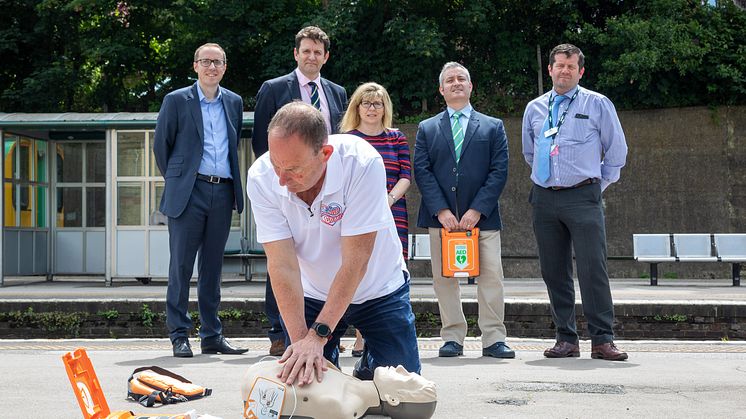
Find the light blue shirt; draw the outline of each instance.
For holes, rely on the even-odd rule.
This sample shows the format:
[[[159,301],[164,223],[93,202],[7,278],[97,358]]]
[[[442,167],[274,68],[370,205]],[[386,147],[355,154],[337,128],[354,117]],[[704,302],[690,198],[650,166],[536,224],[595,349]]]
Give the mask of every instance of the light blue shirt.
[[[556,96],[554,89],[528,103],[523,117],[522,132],[522,150],[525,160],[532,167],[531,178],[534,183],[543,187],[559,186],[564,187],[571,186],[590,178],[599,178],[602,190],[619,179],[621,169],[625,164],[628,149],[623,131],[614,106],[608,98],[596,92],[577,86],[565,94],[568,98],[561,103],[558,112],[558,119],[567,109],[567,114],[554,142],[558,147],[556,154],[550,158],[550,178],[545,182],[539,181],[536,174],[537,166],[534,156],[538,149],[539,140],[544,137],[542,129],[547,118],[550,96]],[[578,96],[570,104],[569,100],[578,88]],[[557,121],[553,121],[556,127]]]
[[[218,96],[212,101],[207,100],[198,83],[197,87],[202,115],[204,139],[203,152],[201,162],[199,169],[199,173],[205,175],[211,175],[226,178],[232,178],[228,157],[229,141],[227,134],[227,126],[225,112],[222,100],[222,92],[218,88]]]
[[[454,121],[452,117],[454,113],[458,111],[461,112],[461,116],[459,117],[459,121],[462,127],[464,134],[467,132],[468,123],[473,109],[469,102],[463,109],[457,110],[447,106],[447,111],[450,119],[451,127],[454,125]]]

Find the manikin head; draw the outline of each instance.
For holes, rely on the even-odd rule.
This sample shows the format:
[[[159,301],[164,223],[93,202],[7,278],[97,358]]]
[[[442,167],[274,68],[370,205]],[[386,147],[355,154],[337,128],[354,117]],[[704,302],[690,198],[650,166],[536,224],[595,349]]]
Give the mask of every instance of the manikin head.
[[[321,383],[316,382],[302,387],[285,387],[280,418],[291,417],[301,419],[337,419],[360,418],[368,414],[384,414],[396,419],[429,419],[435,411],[437,396],[434,383],[414,373],[409,373],[402,367],[380,367],[375,370],[373,381],[363,381],[343,373],[328,362],[328,369]],[[257,380],[261,378],[280,383],[276,377],[282,366],[275,360],[257,362],[250,367],[244,377],[241,388],[242,398],[244,402],[244,417],[251,417],[248,412],[251,408],[260,409],[260,392],[255,392],[256,397],[249,403],[252,388]]]

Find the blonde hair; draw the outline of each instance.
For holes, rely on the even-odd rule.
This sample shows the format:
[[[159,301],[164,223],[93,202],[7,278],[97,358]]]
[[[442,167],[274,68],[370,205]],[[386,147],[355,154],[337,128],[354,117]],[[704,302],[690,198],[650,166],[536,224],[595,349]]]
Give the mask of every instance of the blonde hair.
[[[374,82],[368,82],[359,86],[355,91],[350,99],[347,110],[340,124],[340,133],[348,132],[358,128],[361,122],[358,108],[363,101],[369,101],[379,99],[383,102],[384,108],[384,112],[382,120],[384,129],[389,130],[393,123],[393,106],[389,95],[386,89],[382,86]]]

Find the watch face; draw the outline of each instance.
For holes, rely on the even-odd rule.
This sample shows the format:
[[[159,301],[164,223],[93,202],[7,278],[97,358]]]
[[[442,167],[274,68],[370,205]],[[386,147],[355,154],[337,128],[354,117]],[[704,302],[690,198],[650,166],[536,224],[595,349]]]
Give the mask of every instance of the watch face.
[[[329,326],[325,324],[321,323],[314,323],[313,327],[317,334],[321,337],[327,337],[331,334],[331,330]]]

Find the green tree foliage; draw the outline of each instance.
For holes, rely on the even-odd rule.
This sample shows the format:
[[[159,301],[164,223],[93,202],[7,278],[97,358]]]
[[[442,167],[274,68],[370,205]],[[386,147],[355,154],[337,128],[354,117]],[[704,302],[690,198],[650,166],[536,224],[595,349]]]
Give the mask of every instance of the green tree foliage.
[[[723,0],[713,5],[701,0],[453,0],[449,1],[421,0],[169,0],[0,0],[0,54],[7,59],[0,70],[0,112],[118,111],[157,111],[166,92],[195,82],[191,58],[196,47],[206,42],[219,42],[227,52],[228,68],[223,85],[243,95],[247,111],[253,109],[256,92],[263,81],[290,72],[295,66],[292,53],[295,32],[309,23],[320,26],[332,37],[331,58],[323,70],[324,76],[345,86],[350,93],[362,82],[376,81],[388,87],[400,118],[432,114],[444,105],[438,91],[438,74],[445,61],[459,61],[469,68],[475,88],[472,102],[478,109],[495,115],[521,114],[526,102],[542,91],[552,86],[546,71],[549,50],[556,44],[569,41],[581,47],[586,55],[586,71],[581,84],[610,96],[620,108],[746,104],[746,12]]]

